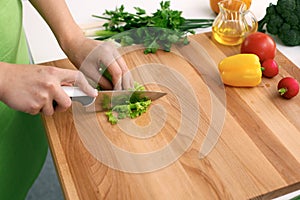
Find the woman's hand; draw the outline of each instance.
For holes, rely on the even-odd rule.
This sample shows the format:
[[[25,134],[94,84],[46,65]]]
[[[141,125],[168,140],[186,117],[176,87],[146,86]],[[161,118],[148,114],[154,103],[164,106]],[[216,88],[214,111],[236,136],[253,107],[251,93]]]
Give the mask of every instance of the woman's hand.
[[[97,46],[90,51],[81,64],[79,70],[81,71],[90,78],[101,86],[101,88],[108,89],[112,89],[119,90],[124,89],[133,88],[133,80],[131,76],[130,72],[125,62],[112,42],[103,42],[99,43],[98,41],[93,41],[87,40],[86,43],[93,42],[97,42]],[[111,80],[109,80],[102,74],[106,69],[111,76]]]
[[[89,84],[82,73],[76,70],[72,70],[62,69],[54,67],[34,65],[21,65],[4,63],[0,63],[0,100],[2,101],[10,107],[17,110],[31,114],[36,114],[40,112],[46,115],[52,115],[54,112],[53,103],[54,99],[57,102],[56,111],[64,111],[71,106],[71,100],[60,86],[65,85],[73,85],[74,83],[78,86],[88,95],[93,97],[97,96],[97,92]]]
[[[133,80],[131,76],[130,72],[123,58],[122,58],[114,44],[111,42],[102,42],[95,40],[89,39],[84,37],[80,37],[81,41],[77,38],[76,42],[70,42],[69,49],[66,53],[67,53],[68,57],[75,66],[93,81],[99,85],[104,89],[112,89],[119,90],[124,89],[133,88]],[[106,68],[113,79],[111,81],[106,78],[102,74]]]

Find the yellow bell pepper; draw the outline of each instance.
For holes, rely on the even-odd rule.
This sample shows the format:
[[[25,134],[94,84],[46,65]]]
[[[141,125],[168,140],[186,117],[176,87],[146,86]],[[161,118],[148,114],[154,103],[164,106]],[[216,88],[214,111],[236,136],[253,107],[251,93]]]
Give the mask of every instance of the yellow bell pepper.
[[[223,83],[227,85],[241,87],[253,87],[258,85],[261,81],[262,74],[260,61],[258,56],[254,54],[235,54],[237,55],[230,56],[224,59],[219,63],[218,67]]]

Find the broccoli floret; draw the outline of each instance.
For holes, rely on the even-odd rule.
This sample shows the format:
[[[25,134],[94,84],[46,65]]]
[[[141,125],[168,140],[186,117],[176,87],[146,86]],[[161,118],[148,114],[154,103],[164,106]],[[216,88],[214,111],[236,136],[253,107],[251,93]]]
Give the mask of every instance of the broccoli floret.
[[[293,29],[291,25],[287,23],[284,23],[282,26],[282,27],[278,36],[285,45],[290,46],[294,46],[299,44],[300,42],[300,35],[298,30]]]
[[[265,32],[264,27],[265,24],[269,24],[269,23],[271,16],[276,16],[278,15],[276,9],[276,5],[274,5],[271,3],[270,3],[266,10],[266,14],[265,15],[258,23],[258,31],[263,32]]]
[[[278,0],[276,5],[270,4],[266,10],[266,14],[263,19],[258,22],[258,31],[263,32],[267,31],[269,34],[277,35],[284,44],[288,46],[293,46],[300,45],[300,24],[299,26],[300,20],[300,0]]]
[[[294,27],[298,26],[299,22],[299,20],[296,14],[292,13],[291,13],[286,17],[284,18],[286,23],[287,23],[293,27]]]
[[[300,0],[296,0],[296,7],[294,12],[300,21]]]
[[[294,12],[294,11],[296,7],[296,1],[294,0],[278,0],[276,8],[277,12],[280,13],[283,17],[287,17],[290,13]]]
[[[270,34],[272,34],[277,35],[279,32],[283,23],[283,19],[278,15],[271,15],[269,19],[269,23],[266,26],[267,29]]]

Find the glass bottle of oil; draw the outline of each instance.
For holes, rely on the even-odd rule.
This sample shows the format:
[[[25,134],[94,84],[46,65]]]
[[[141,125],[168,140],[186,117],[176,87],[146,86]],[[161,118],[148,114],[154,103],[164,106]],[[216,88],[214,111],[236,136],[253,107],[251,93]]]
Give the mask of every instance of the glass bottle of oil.
[[[215,20],[212,26],[212,30],[213,38],[218,42],[225,45],[231,45],[229,46],[237,45],[241,44],[245,37],[249,34],[253,32],[257,31],[257,27],[258,25],[257,20],[253,14],[248,10],[246,5],[243,1],[237,0],[223,0],[218,3],[220,11]]]

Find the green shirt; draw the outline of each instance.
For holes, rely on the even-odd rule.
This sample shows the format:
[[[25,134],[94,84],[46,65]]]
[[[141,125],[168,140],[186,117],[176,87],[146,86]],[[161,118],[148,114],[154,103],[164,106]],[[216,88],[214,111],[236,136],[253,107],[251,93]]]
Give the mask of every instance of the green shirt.
[[[47,142],[44,129],[39,115],[34,116],[13,110],[5,105],[4,103],[0,102],[0,200],[21,200],[25,198],[28,191],[42,168],[47,152]],[[11,63],[25,64],[29,64],[29,57],[24,32],[22,26],[22,4],[21,0],[0,0],[0,61]]]

